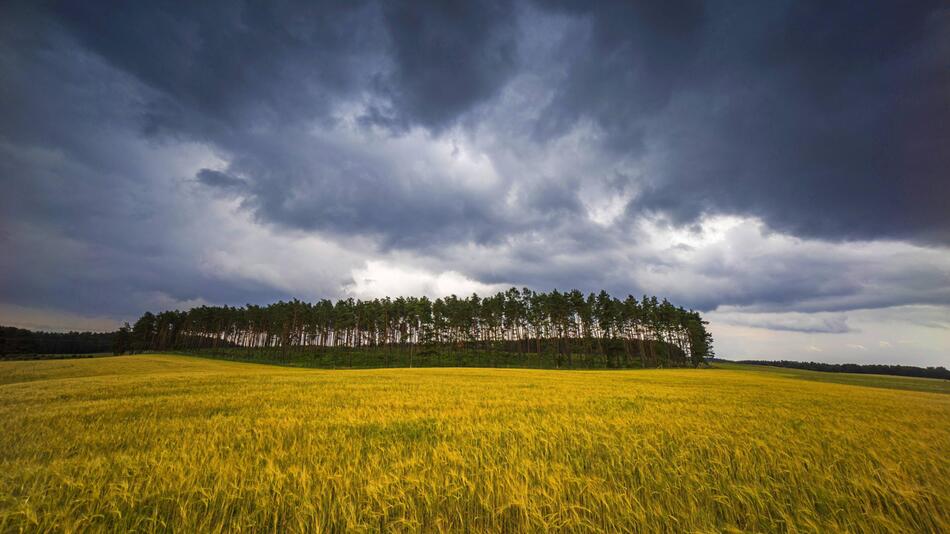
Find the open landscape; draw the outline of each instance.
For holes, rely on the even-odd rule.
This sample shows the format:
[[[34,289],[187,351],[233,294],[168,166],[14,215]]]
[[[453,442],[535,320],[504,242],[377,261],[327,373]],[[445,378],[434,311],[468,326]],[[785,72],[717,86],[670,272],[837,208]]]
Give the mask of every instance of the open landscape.
[[[878,386],[897,381],[904,390],[820,382],[799,371],[720,364],[708,369],[584,371],[432,368],[425,369],[313,370],[168,355],[149,354],[76,360],[0,362],[0,531],[371,531],[375,530],[574,531],[899,531],[942,532],[950,528],[950,393],[946,381],[877,376]]]
[[[613,533],[950,533],[950,5],[946,0],[817,2],[478,0],[211,0],[175,2],[7,0],[0,2],[0,533]]]

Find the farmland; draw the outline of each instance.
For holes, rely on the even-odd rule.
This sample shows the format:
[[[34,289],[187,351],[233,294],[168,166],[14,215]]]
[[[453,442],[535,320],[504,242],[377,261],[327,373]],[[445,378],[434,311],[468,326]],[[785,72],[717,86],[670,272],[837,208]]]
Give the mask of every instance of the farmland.
[[[888,389],[886,377],[872,377],[873,387],[815,381],[806,374],[738,366],[709,369],[581,371],[457,368],[346,370],[301,369],[166,355],[141,355],[77,360],[0,362],[0,531],[66,530],[151,531],[457,530],[490,531],[535,530],[750,531],[948,531],[950,527],[950,396],[940,382],[899,379],[900,389]]]

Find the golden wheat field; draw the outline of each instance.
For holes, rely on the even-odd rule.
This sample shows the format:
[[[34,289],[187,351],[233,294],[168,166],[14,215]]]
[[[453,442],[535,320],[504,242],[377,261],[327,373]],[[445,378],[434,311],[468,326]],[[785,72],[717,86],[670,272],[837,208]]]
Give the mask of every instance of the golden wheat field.
[[[270,531],[563,531],[950,532],[950,395],[814,382],[749,370],[700,369],[590,372],[501,369],[396,369],[345,371],[299,369],[160,355],[142,355],[95,359],[0,363],[0,531]]]

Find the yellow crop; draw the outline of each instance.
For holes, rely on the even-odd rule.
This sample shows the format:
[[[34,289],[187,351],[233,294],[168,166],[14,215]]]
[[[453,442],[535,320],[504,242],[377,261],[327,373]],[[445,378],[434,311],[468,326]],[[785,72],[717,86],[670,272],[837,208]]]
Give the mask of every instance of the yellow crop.
[[[398,369],[343,371],[306,370],[169,356],[144,356],[0,364],[0,531],[378,531],[569,531],[950,532],[950,395],[812,382],[748,370],[696,369],[585,372],[502,369]]]

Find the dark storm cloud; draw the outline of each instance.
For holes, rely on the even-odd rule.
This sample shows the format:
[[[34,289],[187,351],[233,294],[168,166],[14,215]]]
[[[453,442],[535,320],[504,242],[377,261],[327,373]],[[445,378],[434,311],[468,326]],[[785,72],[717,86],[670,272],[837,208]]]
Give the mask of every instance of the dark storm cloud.
[[[231,190],[241,190],[247,186],[247,182],[240,178],[219,171],[203,168],[196,175],[197,181],[209,187],[226,189]]]
[[[154,4],[144,7],[120,3],[75,3],[52,11],[59,23],[85,46],[156,93],[143,111],[142,125],[149,134],[209,143],[231,157],[231,170],[247,177],[247,203],[261,221],[306,230],[321,229],[344,234],[367,233],[378,235],[387,246],[419,247],[436,240],[493,239],[509,228],[492,213],[489,199],[466,194],[434,171],[423,183],[413,184],[393,175],[391,162],[370,159],[330,139],[317,139],[308,134],[314,120],[332,126],[335,106],[367,97],[372,103],[360,118],[363,125],[379,124],[401,132],[415,124],[436,130],[450,126],[459,116],[496,94],[514,71],[516,31],[511,3],[417,3],[333,2]],[[199,180],[222,185],[221,175],[198,176]]]
[[[158,129],[169,128],[171,134],[203,136],[224,134],[230,129],[326,117],[335,94],[358,89],[367,80],[361,65],[373,65],[373,52],[379,45],[378,19],[375,7],[365,2],[157,2],[139,5],[118,1],[114,2],[71,2],[55,5],[49,12],[64,29],[115,67],[130,74],[162,95],[150,103],[148,127]]]
[[[150,307],[179,307],[206,301],[239,303],[243,301],[279,298],[282,292],[250,280],[237,284],[196,268],[193,250],[204,239],[198,234],[185,234],[180,222],[192,218],[191,207],[176,205],[176,177],[174,153],[162,154],[161,143],[151,148],[160,153],[155,160],[137,136],[143,97],[154,97],[155,92],[113,69],[36,19],[35,11],[11,8],[0,23],[0,145],[0,272],[0,303],[128,319]]]
[[[447,2],[434,0],[426,1],[385,2],[385,17],[392,43],[395,69],[382,83],[382,90],[391,99],[393,116],[386,123],[401,122],[418,123],[431,128],[439,129],[473,106],[494,96],[514,72],[516,64],[516,26],[512,2],[493,0],[482,2]]]
[[[692,63],[699,50],[705,15],[702,3],[694,0],[677,0],[666,2],[614,2],[601,4],[586,2],[556,2],[540,4],[580,18],[587,24],[587,29],[563,44],[564,59],[568,62],[567,75],[544,112],[537,131],[545,138],[561,134],[574,122],[585,117],[595,120],[606,132],[609,145],[622,153],[642,151],[644,120],[667,106],[676,85],[689,75]]]
[[[607,144],[617,150],[644,156],[651,172],[645,192],[630,206],[633,213],[651,210],[671,215],[679,223],[689,223],[705,213],[739,213],[759,216],[775,228],[800,235],[835,239],[897,237],[950,243],[950,211],[944,208],[950,193],[950,98],[950,9],[938,2],[897,3],[893,2],[791,2],[786,4],[752,3],[663,4],[659,9],[591,7],[590,29],[542,123],[545,132],[562,132],[571,121],[592,119],[605,131]]]
[[[514,71],[516,35],[511,2],[405,2],[331,1],[327,2],[158,2],[140,6],[123,2],[67,3],[50,10],[64,28],[120,69],[130,72],[144,83],[162,92],[168,100],[154,102],[156,121],[180,113],[198,113],[204,118],[223,121],[228,128],[255,125],[261,121],[292,121],[324,116],[334,99],[363,91],[376,92],[389,99],[390,120],[441,128],[474,105],[491,97]]]
[[[254,205],[260,218],[302,228],[393,233],[386,240],[407,245],[441,237],[429,229],[454,226],[446,222],[468,219],[472,227],[449,232],[444,238],[492,237],[510,230],[501,220],[491,229],[492,214],[452,188],[436,192],[435,211],[412,205],[416,192],[395,184],[385,169],[364,169],[348,184],[339,184],[339,165],[323,166],[269,150],[260,133],[277,140],[301,120],[326,120],[340,102],[368,99],[360,121],[401,130],[417,124],[438,133],[475,107],[492,101],[519,71],[518,43],[533,21],[516,22],[526,13],[551,13],[572,19],[579,28],[559,41],[556,59],[565,73],[541,108],[534,129],[538,142],[547,143],[587,119],[602,129],[601,143],[617,157],[638,158],[650,169],[640,196],[630,204],[631,213],[660,212],[686,224],[709,212],[757,215],[777,229],[801,235],[836,239],[892,237],[948,242],[950,217],[941,200],[950,196],[950,113],[947,102],[950,15],[936,3],[846,3],[800,2],[744,5],[686,0],[661,3],[536,3],[531,11],[507,2],[373,3],[193,3],[189,4],[69,3],[52,11],[61,25],[88,47],[159,94],[149,102],[146,127],[212,143],[248,166],[268,169],[256,176]],[[284,197],[299,181],[323,183],[322,200]],[[376,206],[371,190],[401,200]]]

